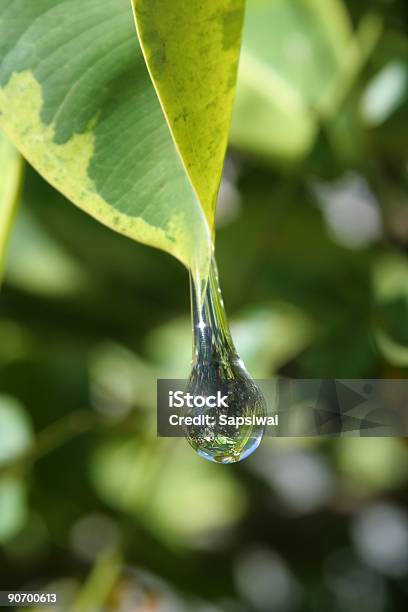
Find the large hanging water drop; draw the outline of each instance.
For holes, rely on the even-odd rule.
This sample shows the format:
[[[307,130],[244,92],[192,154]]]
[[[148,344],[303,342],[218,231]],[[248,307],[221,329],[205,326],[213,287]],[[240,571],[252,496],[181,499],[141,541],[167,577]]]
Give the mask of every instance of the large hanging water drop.
[[[207,282],[190,276],[191,303],[193,331],[193,363],[187,389],[194,397],[201,396],[206,397],[219,395],[227,398],[224,405],[212,407],[205,405],[199,408],[183,408],[182,416],[201,416],[199,425],[184,425],[183,429],[187,440],[200,456],[218,463],[233,463],[243,460],[255,451],[261,442],[264,432],[264,425],[262,421],[266,415],[266,407],[263,395],[247,371],[234,346],[228,325],[221,293],[215,259],[213,257]]]

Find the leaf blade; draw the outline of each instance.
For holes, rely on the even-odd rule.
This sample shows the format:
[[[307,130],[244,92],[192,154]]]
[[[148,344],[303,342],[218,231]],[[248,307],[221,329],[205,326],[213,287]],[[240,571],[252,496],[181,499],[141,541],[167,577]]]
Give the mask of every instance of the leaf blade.
[[[147,64],[171,132],[191,183],[204,210],[211,229],[213,225],[217,197],[227,145],[229,128],[235,91],[244,13],[244,0],[213,0],[207,3],[200,0],[173,0],[170,10],[168,0],[132,0],[137,30]]]
[[[135,34],[129,0],[89,0],[85,3],[79,0],[39,0],[33,4],[30,0],[12,1],[0,9],[0,124],[24,155],[43,177],[80,208],[112,229],[142,243],[166,250],[190,268],[197,253],[204,267],[211,248],[211,238],[207,222],[185,175],[151,84]]]

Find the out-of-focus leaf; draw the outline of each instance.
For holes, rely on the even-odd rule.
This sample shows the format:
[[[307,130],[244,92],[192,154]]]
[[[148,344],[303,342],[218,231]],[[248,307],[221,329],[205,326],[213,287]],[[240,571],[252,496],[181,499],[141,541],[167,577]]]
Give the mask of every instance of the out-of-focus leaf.
[[[26,503],[26,493],[24,484],[18,479],[7,477],[0,478],[0,543],[6,542],[17,534],[24,525],[27,516]]]
[[[372,80],[369,84],[364,94],[361,104],[361,110],[364,118],[370,125],[377,125],[382,123],[389,118],[392,113],[400,106],[406,96],[408,81],[408,67],[400,61],[396,60],[383,68]]]
[[[299,310],[286,304],[267,304],[260,306],[254,307],[247,313],[238,317],[232,324],[232,331],[238,351],[252,375],[257,378],[267,378],[275,374],[281,366],[298,355],[311,341],[313,334],[313,326]]]
[[[392,161],[393,167],[400,167],[404,176],[408,136],[408,86],[402,91],[403,80],[407,81],[408,51],[408,39],[405,32],[399,31],[395,28],[386,28],[381,39],[381,44],[377,45],[371,59],[368,83],[364,83],[364,90],[359,92],[359,98],[356,104],[356,112],[365,130],[365,134],[369,133],[370,158]],[[392,180],[391,189],[384,190],[392,192],[384,195],[384,201],[389,204],[398,203],[398,191],[403,185],[403,181],[398,180]],[[406,187],[402,194],[402,203],[405,208],[406,202]],[[367,116],[367,112],[373,114],[372,123]]]
[[[316,124],[310,111],[300,96],[278,76],[270,73],[268,67],[257,60],[255,56],[246,51],[241,60],[237,94],[237,101],[235,106],[231,131],[231,140],[233,145],[242,150],[265,157],[276,156],[283,159],[300,156],[306,152],[311,146],[316,134]]]
[[[140,408],[148,408],[148,414],[152,416],[152,410],[155,406],[156,400],[156,370],[137,355],[124,347],[113,343],[105,342],[94,347],[89,357],[89,369],[92,401],[95,407],[112,418],[121,419],[136,405]]]
[[[361,494],[369,494],[389,490],[406,480],[408,476],[407,449],[405,448],[402,440],[394,438],[340,438],[335,447],[338,464],[341,472],[347,477],[348,485]]]
[[[373,274],[375,303],[374,308],[375,337],[380,351],[390,364],[403,367],[408,366],[408,259],[402,256],[389,254],[381,258],[377,264]]]
[[[361,38],[353,34],[350,20],[341,0],[276,0],[272,2],[265,0],[249,0],[244,35],[244,45],[239,74],[236,105],[233,118],[231,137],[233,144],[239,148],[261,156],[288,159],[299,157],[309,150],[315,138],[320,117],[328,117],[334,113],[357,73],[378,34],[379,29],[377,20],[370,20],[363,24]]]
[[[80,590],[75,600],[69,608],[74,612],[85,612],[89,610],[102,608],[110,594],[120,574],[121,568],[121,560],[118,552],[107,552],[99,557],[94,566],[91,573]]]
[[[191,323],[186,317],[181,317],[173,320],[152,330],[148,335],[145,341],[146,353],[148,358],[156,365],[159,378],[187,378],[189,374],[189,370],[192,357]]]
[[[205,212],[209,225],[213,229],[215,209],[228,138],[228,133],[235,91],[245,0],[192,0],[133,0],[137,29],[147,64],[171,131],[185,168],[199,201]]]
[[[0,283],[2,279],[7,246],[19,198],[19,194],[22,176],[23,161],[20,155],[4,134],[0,130]]]
[[[22,406],[18,401],[11,397],[0,395],[0,465],[7,463],[18,457],[29,448],[32,440],[32,428],[26,412]]]
[[[91,476],[98,493],[108,504],[138,518],[147,527],[151,529],[163,539],[179,545],[190,546],[198,539],[214,530],[231,527],[242,517],[247,503],[242,489],[230,474],[197,457],[184,440],[142,440],[122,439],[108,442],[100,445],[94,454],[91,465]]]
[[[76,294],[86,283],[85,277],[77,263],[64,250],[61,246],[52,239],[36,221],[30,212],[28,208],[22,210],[16,223],[10,245],[6,269],[6,279],[12,285],[28,292],[50,296],[60,296]]]
[[[23,154],[46,179],[78,206],[112,229],[141,242],[167,251],[189,266],[196,255],[205,265],[212,245],[207,221],[192,189],[176,150],[150,79],[138,44],[129,0],[35,0],[13,0],[0,5],[0,124]]]

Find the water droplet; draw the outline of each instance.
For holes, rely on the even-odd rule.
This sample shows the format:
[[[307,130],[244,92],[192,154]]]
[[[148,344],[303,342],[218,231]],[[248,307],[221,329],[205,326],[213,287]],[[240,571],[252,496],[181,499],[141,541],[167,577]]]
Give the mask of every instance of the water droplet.
[[[188,385],[188,392],[195,396],[226,398],[215,406],[184,407],[182,416],[201,416],[200,423],[183,427],[187,440],[201,457],[219,463],[233,463],[243,460],[255,451],[261,442],[264,432],[264,425],[258,421],[266,416],[266,407],[263,395],[247,371],[233,344],[223,304],[215,259],[213,259],[208,279],[204,281],[190,277],[193,332],[193,363]]]

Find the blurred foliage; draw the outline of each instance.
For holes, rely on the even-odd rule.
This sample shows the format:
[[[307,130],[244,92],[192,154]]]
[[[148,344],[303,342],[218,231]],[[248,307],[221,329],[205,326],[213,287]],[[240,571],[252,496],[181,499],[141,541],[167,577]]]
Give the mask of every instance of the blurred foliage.
[[[183,377],[188,370],[191,353],[186,271],[174,259],[112,233],[75,208],[27,166],[20,211],[11,242],[0,304],[0,551],[2,589],[55,587],[63,594],[66,609],[280,612],[405,612],[408,599],[408,449],[404,439],[266,440],[256,454],[242,464],[225,468],[198,459],[182,440],[157,440],[155,433],[155,381],[158,376]],[[408,214],[407,205],[408,79],[407,4],[402,0],[339,3],[307,2],[270,2],[257,2],[261,10],[281,13],[267,47],[268,23],[253,44],[264,52],[265,71],[279,70],[279,77],[303,99],[301,109],[313,124],[302,146],[298,111],[283,103],[279,95],[263,96],[268,83],[262,77],[255,84],[261,100],[246,108],[242,140],[233,138],[219,201],[217,251],[225,300],[236,342],[253,375],[266,378],[278,373],[293,377],[406,378],[408,365]],[[332,112],[321,111],[319,83],[338,76],[334,64],[354,56],[368,31],[363,59],[339,85]],[[308,55],[301,44],[293,57],[284,44],[296,34],[308,43]],[[311,13],[330,21],[330,28],[319,28],[307,17]],[[259,128],[267,117],[269,129],[280,126],[273,140]]]
[[[4,134],[0,131],[0,166],[2,175],[2,179],[0,183],[0,279],[2,280],[3,277],[5,253],[8,245],[9,236],[12,228],[20,196],[19,189],[21,184],[23,163],[22,159],[20,155]]]
[[[232,142],[246,151],[283,160],[302,156],[309,151],[317,135],[320,123],[333,117],[357,76],[379,35],[381,24],[378,18],[370,14],[364,15],[357,32],[353,33],[351,22],[343,4],[337,0],[278,0],[270,3],[260,0],[248,0],[247,16],[236,106],[232,130]]]

